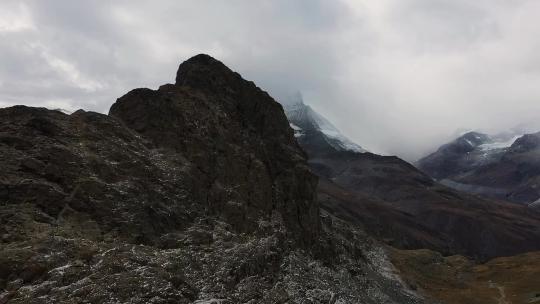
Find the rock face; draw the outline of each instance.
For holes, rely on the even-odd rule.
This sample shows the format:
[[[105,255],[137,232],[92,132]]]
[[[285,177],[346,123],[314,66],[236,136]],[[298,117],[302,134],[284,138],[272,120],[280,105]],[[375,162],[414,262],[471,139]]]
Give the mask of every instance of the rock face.
[[[540,199],[540,133],[530,134],[499,141],[490,136],[471,132],[457,139],[451,143],[444,145],[436,151],[418,162],[418,167],[435,178],[440,179],[442,183],[458,190],[524,204],[531,204]],[[480,143],[472,142],[467,137],[478,137],[482,136]],[[467,148],[459,149],[460,143]]]
[[[363,227],[389,244],[401,248],[413,249],[428,248],[448,255],[459,254],[479,260],[484,260],[500,256],[507,256],[534,250],[540,250],[540,215],[523,206],[483,199],[455,191],[440,184],[410,164],[396,157],[357,152],[335,148],[329,143],[319,140],[321,131],[311,130],[310,135],[299,141],[309,157],[308,163],[319,178],[318,195],[321,206],[331,213]],[[446,149],[456,154],[466,153],[488,141],[492,144],[486,136],[471,133]],[[292,124],[298,123],[295,115],[289,115]]]
[[[198,200],[203,202],[208,211],[224,216],[242,231],[252,231],[258,224],[259,218],[270,219],[275,215],[282,218],[289,232],[297,234],[292,238],[311,246],[319,233],[319,209],[314,197],[316,179],[309,171],[302,152],[295,140],[280,105],[251,82],[243,80],[239,74],[233,72],[220,62],[206,55],[198,55],[181,64],[178,70],[176,84],[161,86],[159,90],[135,89],[119,99],[110,109],[110,115],[118,118],[128,127],[150,142],[157,148],[174,152],[174,158],[189,168],[188,175],[196,177],[190,191]]]
[[[159,90],[135,89],[117,100],[108,116],[80,110],[70,115],[56,111],[18,106],[0,110],[0,291],[0,303],[177,303],[421,303],[419,299],[396,278],[384,250],[361,230],[319,209],[315,196],[316,177],[308,170],[304,154],[297,144],[280,105],[264,92],[208,55],[198,55],[180,65],[176,83],[162,86]]]

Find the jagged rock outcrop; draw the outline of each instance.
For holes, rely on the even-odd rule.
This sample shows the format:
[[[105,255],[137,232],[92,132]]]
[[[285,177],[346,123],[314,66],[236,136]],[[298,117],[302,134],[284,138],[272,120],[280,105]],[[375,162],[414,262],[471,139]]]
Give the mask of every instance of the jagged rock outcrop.
[[[135,89],[117,100],[110,110],[110,115],[119,118],[126,126],[135,131],[157,148],[174,152],[174,158],[189,168],[188,176],[195,176],[196,183],[190,190],[209,212],[228,217],[228,221],[243,231],[251,231],[257,226],[260,219],[270,219],[274,215],[282,218],[290,233],[295,233],[294,239],[311,246],[319,234],[318,206],[314,198],[316,180],[307,167],[303,153],[297,144],[280,105],[254,84],[243,79],[220,62],[206,55],[198,55],[181,64],[178,70],[176,85],[163,85],[156,91],[145,89]]]
[[[121,97],[111,108],[109,116],[80,110],[70,115],[45,109],[20,106],[0,110],[0,303],[189,303],[421,303],[420,299],[404,286],[395,275],[383,249],[361,230],[326,213],[321,214],[314,196],[316,179],[308,170],[304,154],[298,146],[280,105],[252,83],[243,79],[220,62],[206,55],[199,55],[180,65],[176,83],[162,86],[158,90],[136,89]]]

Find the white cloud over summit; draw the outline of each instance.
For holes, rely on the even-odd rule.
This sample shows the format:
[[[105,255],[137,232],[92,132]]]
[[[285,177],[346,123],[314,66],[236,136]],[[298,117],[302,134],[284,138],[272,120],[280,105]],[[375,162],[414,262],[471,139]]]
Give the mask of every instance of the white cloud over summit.
[[[82,108],[103,112],[120,96],[136,87],[155,87],[173,80],[178,63],[198,53],[208,53],[279,98],[298,90],[304,94],[304,100],[328,118],[349,137],[370,150],[399,155],[411,160],[444,141],[461,128],[479,129],[493,132],[540,120],[540,2],[536,0],[436,0],[248,1],[244,0],[216,1],[138,1],[2,0],[0,7],[0,106],[19,104],[75,109]]]

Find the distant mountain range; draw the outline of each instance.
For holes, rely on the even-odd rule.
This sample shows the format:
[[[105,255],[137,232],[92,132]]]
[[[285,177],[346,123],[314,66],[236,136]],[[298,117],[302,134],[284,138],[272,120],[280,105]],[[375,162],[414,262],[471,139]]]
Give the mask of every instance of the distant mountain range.
[[[418,161],[417,166],[423,171],[442,183],[457,190],[534,206],[537,206],[540,198],[540,133],[527,134],[523,135],[509,134],[493,136],[477,132],[468,132],[441,147],[436,151]]]
[[[318,198],[322,207],[332,213],[361,225],[367,230],[394,246],[411,249],[428,248],[447,254],[463,254],[480,260],[497,256],[504,256],[540,248],[540,232],[535,227],[540,226],[540,218],[537,214],[529,215],[526,207],[485,199],[459,192],[438,183],[429,176],[405,161],[395,156],[382,156],[368,152],[342,135],[331,123],[301,100],[284,106],[286,115],[295,131],[296,138],[308,156],[308,162],[314,173],[319,176]],[[484,144],[486,151],[498,151],[502,144],[478,134],[470,134],[458,142],[456,150],[470,150],[470,146],[480,146]],[[516,228],[516,221],[523,224]]]

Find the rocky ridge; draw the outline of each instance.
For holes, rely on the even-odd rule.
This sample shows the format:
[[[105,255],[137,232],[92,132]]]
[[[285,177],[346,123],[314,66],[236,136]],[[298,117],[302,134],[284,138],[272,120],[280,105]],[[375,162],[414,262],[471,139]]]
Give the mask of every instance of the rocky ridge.
[[[218,61],[206,55],[198,55],[180,65],[175,84],[167,84],[157,90],[137,89],[118,99],[107,115],[80,110],[70,115],[45,109],[20,106],[0,109],[0,235],[0,303],[333,303],[419,303],[424,302],[397,277],[383,247],[355,226],[320,210],[315,196],[316,178],[308,168],[304,154],[297,144],[281,107],[266,93]]]

